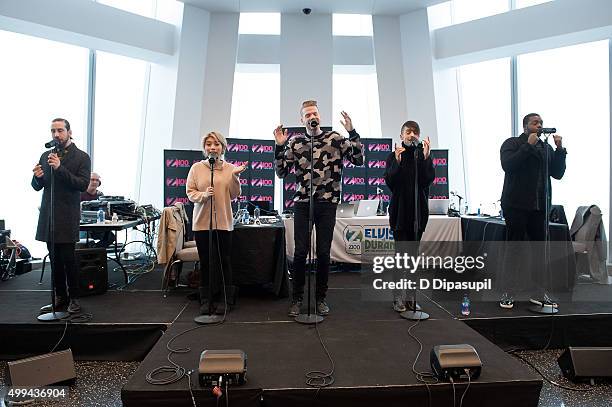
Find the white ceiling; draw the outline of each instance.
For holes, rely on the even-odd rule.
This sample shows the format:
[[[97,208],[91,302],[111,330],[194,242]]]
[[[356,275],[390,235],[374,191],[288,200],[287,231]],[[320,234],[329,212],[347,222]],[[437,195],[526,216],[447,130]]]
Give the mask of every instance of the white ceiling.
[[[399,15],[440,3],[445,2],[449,0],[180,0],[186,3],[214,12],[270,12],[293,13],[301,13],[303,8],[311,8],[313,13],[322,13],[326,14],[333,13],[368,14],[377,15]]]

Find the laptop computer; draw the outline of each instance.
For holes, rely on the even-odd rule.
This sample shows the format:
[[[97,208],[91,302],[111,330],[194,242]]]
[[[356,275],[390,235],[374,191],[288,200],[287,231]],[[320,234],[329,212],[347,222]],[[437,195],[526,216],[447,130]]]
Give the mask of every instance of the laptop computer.
[[[449,199],[429,199],[428,201],[429,213],[433,215],[447,215],[448,211],[449,203]]]
[[[352,218],[354,215],[354,203],[352,202],[346,202],[338,204],[336,214],[336,218]]]
[[[360,200],[357,205],[357,208],[355,212],[355,217],[363,217],[376,216],[380,200],[381,199],[375,199],[371,200]]]

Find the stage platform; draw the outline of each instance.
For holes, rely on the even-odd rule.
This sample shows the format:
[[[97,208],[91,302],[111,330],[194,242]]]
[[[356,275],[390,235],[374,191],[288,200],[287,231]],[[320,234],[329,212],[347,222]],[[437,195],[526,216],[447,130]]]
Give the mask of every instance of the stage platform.
[[[407,332],[413,322],[404,320],[391,310],[391,302],[365,302],[361,300],[359,273],[335,273],[330,276],[329,302],[333,312],[317,327],[299,325],[286,316],[288,301],[256,289],[242,289],[239,303],[221,326],[202,326],[179,337],[174,343],[175,348],[191,348],[188,353],[172,354],[172,359],[188,370],[196,369],[201,350],[241,348],[248,354],[248,384],[229,389],[231,406],[293,406],[306,405],[361,406],[409,404],[420,405],[447,406],[453,403],[453,387],[450,383],[424,384],[419,382],[411,370],[420,346]],[[482,376],[471,384],[464,401],[464,406],[537,406],[542,380],[502,349],[557,347],[609,344],[609,335],[595,335],[594,332],[612,332],[612,304],[603,300],[611,289],[606,286],[576,287],[585,297],[599,299],[562,304],[560,313],[553,317],[534,314],[526,310],[526,304],[519,303],[510,311],[500,309],[495,302],[473,302],[470,317],[460,317],[458,300],[422,296],[419,302],[432,318],[413,327],[412,332],[424,345],[416,367],[417,371],[429,372],[429,352],[433,345],[467,343],[476,348],[483,362]],[[112,289],[103,295],[82,298],[83,312],[92,314],[91,321],[69,323],[59,349],[71,347],[78,360],[135,360],[143,362],[122,390],[122,402],[125,407],[191,405],[188,378],[166,386],[150,385],[145,379],[147,374],[159,366],[168,365],[166,344],[174,335],[197,326],[193,321],[199,305],[186,297],[193,291],[185,288],[172,290],[165,299],[160,290],[161,272],[158,268],[122,290]],[[48,281],[38,286],[39,272],[34,271],[0,284],[0,359],[8,360],[49,352],[67,328],[65,322],[43,323],[36,321],[38,308],[49,302]],[[332,366],[319,341],[318,332],[333,358],[335,383],[318,391],[306,385],[305,373],[312,370],[329,372]],[[195,372],[192,378],[192,389],[199,406],[217,405],[209,389],[201,388]],[[455,383],[456,405],[467,384]],[[122,274],[110,272],[110,283],[122,283]]]

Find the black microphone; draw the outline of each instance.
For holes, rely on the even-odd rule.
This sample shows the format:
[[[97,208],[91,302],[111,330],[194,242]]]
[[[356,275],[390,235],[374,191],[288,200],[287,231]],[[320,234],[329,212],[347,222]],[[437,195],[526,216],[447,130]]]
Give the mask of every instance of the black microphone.
[[[211,153],[210,155],[209,153],[208,161],[211,166],[212,167],[218,158],[218,155],[215,153]]]
[[[51,148],[55,147],[59,145],[59,143],[56,139],[52,139],[52,140],[44,144],[45,148]]]
[[[536,132],[539,134],[550,134],[555,133],[557,132],[556,128],[541,128]]]
[[[318,127],[319,123],[317,119],[311,119],[308,123],[311,128],[313,129],[317,127]]]

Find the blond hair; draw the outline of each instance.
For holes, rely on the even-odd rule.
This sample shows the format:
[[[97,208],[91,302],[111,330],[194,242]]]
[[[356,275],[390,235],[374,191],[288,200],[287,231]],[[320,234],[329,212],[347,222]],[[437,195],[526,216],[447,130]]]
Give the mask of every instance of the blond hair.
[[[203,137],[202,138],[202,150],[204,154],[205,155],[206,155],[205,146],[206,138],[207,140],[210,136],[211,137],[215,138],[221,145],[222,146],[222,150],[221,155],[223,156],[225,153],[227,149],[227,141],[226,139],[220,132],[216,131],[212,131],[208,133]]]
[[[307,100],[302,102],[302,105],[300,110],[300,114],[302,114],[304,108],[311,107],[313,106],[318,108],[317,101],[313,100]]]

